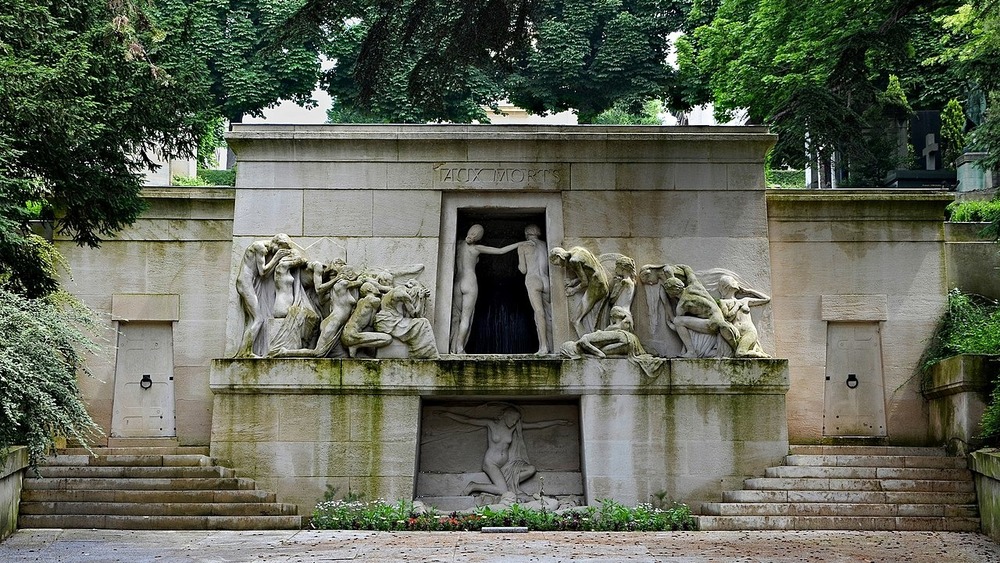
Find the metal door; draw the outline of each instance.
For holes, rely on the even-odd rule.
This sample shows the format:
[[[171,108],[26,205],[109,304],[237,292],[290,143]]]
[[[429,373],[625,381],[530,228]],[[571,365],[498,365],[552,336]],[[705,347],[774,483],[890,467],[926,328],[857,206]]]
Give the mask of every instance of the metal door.
[[[115,375],[115,389],[112,426],[112,437],[175,437],[174,393],[172,340],[172,324],[168,322],[130,322],[120,323]]]
[[[879,322],[829,322],[825,389],[824,427],[823,434],[827,436],[851,436],[886,437],[884,390]]]

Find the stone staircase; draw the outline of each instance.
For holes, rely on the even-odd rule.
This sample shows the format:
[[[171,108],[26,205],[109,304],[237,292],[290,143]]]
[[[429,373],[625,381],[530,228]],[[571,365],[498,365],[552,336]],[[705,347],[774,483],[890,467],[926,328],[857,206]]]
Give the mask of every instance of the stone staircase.
[[[62,450],[39,468],[40,478],[29,471],[24,481],[18,521],[19,528],[61,528],[214,530],[301,529],[303,523],[295,505],[275,503],[275,494],[256,489],[254,480],[235,477],[235,470],[217,465],[216,460],[208,456],[208,447],[168,447],[95,448],[96,458],[83,449],[71,448]]]
[[[783,466],[768,468],[764,477],[747,479],[744,490],[723,492],[723,502],[704,504],[699,519],[700,530],[760,530],[979,531],[980,525],[973,479],[965,457],[948,457],[942,449],[881,446],[792,446]]]

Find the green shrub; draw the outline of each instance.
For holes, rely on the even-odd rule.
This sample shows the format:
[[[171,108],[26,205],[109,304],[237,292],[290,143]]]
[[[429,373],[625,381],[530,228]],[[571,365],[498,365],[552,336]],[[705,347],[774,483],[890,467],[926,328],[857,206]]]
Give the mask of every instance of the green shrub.
[[[1000,381],[995,381],[993,389],[991,393],[989,403],[983,413],[981,420],[981,430],[980,437],[984,440],[985,445],[995,447],[1000,446]]]
[[[802,189],[806,187],[805,182],[805,171],[801,170],[765,169],[765,183],[768,188],[793,189]]]
[[[921,368],[925,371],[940,360],[960,354],[1000,354],[1000,303],[981,296],[966,294],[957,289],[949,291],[947,309],[921,361]]]
[[[380,500],[367,502],[339,500],[319,502],[312,513],[312,527],[319,529],[339,529],[393,531],[476,531],[485,526],[524,526],[534,531],[652,531],[691,530],[695,528],[695,521],[686,505],[676,504],[667,509],[654,508],[647,503],[631,508],[611,500],[602,500],[598,506],[590,506],[558,513],[546,510],[536,510],[517,504],[501,509],[483,507],[470,514],[451,513],[441,514],[434,511],[418,514],[410,501],[401,500],[392,505]]]
[[[197,174],[199,179],[205,182],[205,185],[216,186],[235,186],[236,178],[236,172],[235,168],[230,170],[204,169],[199,167]]]
[[[948,295],[948,307],[931,342],[921,361],[921,367],[925,371],[940,360],[960,354],[1000,354],[1000,303],[980,296],[965,294],[954,288]],[[1000,380],[996,380],[988,405],[981,420],[981,437],[990,445],[1000,445]]]
[[[946,207],[946,216],[949,221],[958,222],[993,222],[1000,219],[1000,199],[993,199],[989,200],[966,200],[953,202]]]
[[[171,185],[175,186],[190,187],[208,186],[209,183],[197,176],[189,176],[173,175],[171,181]]]
[[[102,434],[99,427],[93,422],[80,396],[77,380],[78,373],[89,373],[84,363],[84,352],[96,353],[99,349],[86,334],[97,329],[97,324],[91,312],[67,293],[57,292],[42,298],[30,299],[0,288],[0,455],[13,445],[27,445],[30,464],[35,467],[53,445],[56,434],[69,437],[86,444],[89,437]]]

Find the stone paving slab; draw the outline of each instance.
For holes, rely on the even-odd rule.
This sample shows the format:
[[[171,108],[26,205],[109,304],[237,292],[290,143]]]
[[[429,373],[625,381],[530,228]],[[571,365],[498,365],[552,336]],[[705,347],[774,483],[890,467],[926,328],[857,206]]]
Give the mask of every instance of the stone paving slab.
[[[184,562],[215,563],[263,561],[285,563],[312,561],[353,561],[386,563],[398,561],[471,562],[503,561],[512,563],[573,561],[578,562],[636,562],[703,563],[716,562],[767,563],[817,562],[1000,563],[1000,547],[984,535],[971,533],[914,532],[680,532],[658,533],[571,533],[485,534],[473,532],[443,533],[395,533],[339,531],[154,531],[78,530],[40,529],[19,531],[0,545],[0,561],[7,563],[42,562],[110,562],[143,563]]]

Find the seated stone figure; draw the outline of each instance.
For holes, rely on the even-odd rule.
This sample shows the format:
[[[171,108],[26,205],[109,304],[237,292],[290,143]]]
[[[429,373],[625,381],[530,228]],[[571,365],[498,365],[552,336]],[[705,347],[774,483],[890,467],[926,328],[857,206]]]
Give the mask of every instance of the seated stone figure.
[[[758,332],[751,317],[750,308],[756,306],[764,305],[770,301],[770,297],[756,290],[742,287],[734,277],[726,275],[720,278],[718,287],[722,297],[719,302],[720,308],[725,318],[734,325],[739,334],[734,349],[734,357],[746,357],[769,358],[770,356],[764,352],[760,345]]]
[[[645,352],[638,338],[634,333],[634,327],[631,314],[626,308],[619,306],[614,306],[611,312],[611,324],[605,329],[596,331],[586,334],[577,341],[566,342],[563,346],[561,352],[565,357],[576,358],[587,355],[605,358],[610,356],[625,357],[643,356]]]
[[[388,334],[406,344],[408,348],[408,357],[419,359],[435,359],[439,357],[432,328],[428,319],[422,317],[424,305],[431,292],[416,280],[410,280],[403,285],[394,287],[382,297],[381,309],[375,316],[375,330]]]
[[[677,265],[673,267],[674,275],[664,280],[662,285],[668,295],[677,301],[674,318],[667,323],[677,334],[685,346],[683,357],[699,357],[693,345],[691,331],[699,333],[719,336],[735,350],[738,346],[737,341],[739,333],[735,326],[725,318],[716,300],[698,280],[691,268],[685,265]]]

